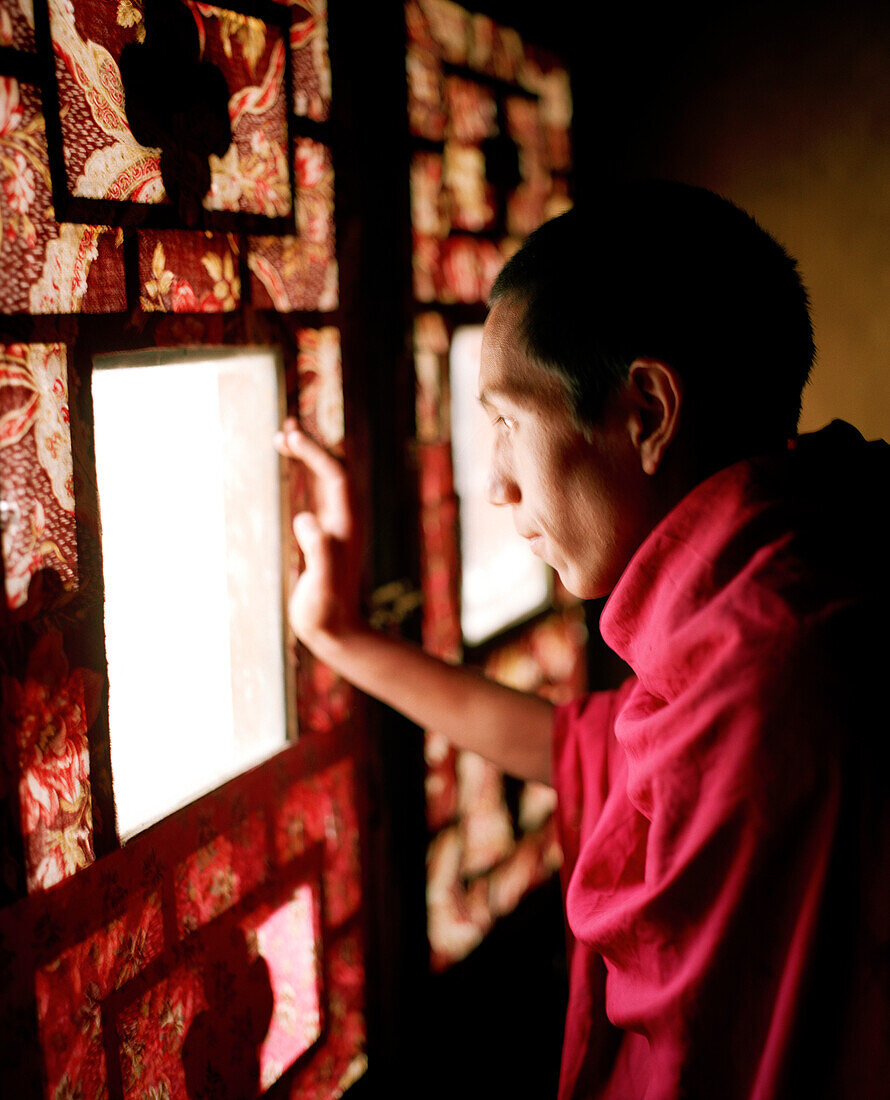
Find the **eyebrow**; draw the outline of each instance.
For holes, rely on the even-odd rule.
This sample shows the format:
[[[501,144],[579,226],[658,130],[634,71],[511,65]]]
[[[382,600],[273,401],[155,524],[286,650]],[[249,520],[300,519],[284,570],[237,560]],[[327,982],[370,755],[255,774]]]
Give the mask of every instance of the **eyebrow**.
[[[488,408],[496,404],[499,398],[504,399],[518,405],[527,405],[533,400],[541,401],[543,395],[540,388],[532,385],[522,385],[498,386],[488,386],[478,393],[476,399],[483,407]]]

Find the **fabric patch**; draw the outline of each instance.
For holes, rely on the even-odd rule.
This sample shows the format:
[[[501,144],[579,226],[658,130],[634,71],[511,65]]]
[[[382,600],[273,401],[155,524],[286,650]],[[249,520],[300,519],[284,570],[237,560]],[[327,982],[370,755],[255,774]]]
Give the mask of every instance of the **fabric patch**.
[[[290,5],[293,19],[290,32],[290,44],[294,79],[293,109],[295,114],[319,122],[327,120],[330,112],[331,94],[331,74],[328,50],[327,23],[327,0],[292,0]]]
[[[422,444],[449,440],[451,432],[451,419],[449,383],[449,359],[450,337],[444,319],[440,313],[429,311],[416,315],[414,325],[414,355],[416,386],[415,418],[417,439]],[[425,474],[426,464],[421,464],[421,474]],[[427,499],[426,494],[422,492],[423,499]]]
[[[422,629],[424,646],[426,650],[446,660],[457,660],[462,650],[462,637],[459,613],[459,551],[457,533],[457,502],[453,497],[431,505],[426,505],[421,508],[423,617]]]
[[[513,846],[513,830],[503,793],[503,777],[496,767],[476,754],[464,751],[458,754],[456,762],[459,824],[462,853],[460,874],[471,877],[487,872],[509,855]]]
[[[114,990],[126,984],[160,953],[163,941],[160,905],[156,893],[144,898],[138,893],[138,899],[125,914],[63,952],[35,974],[35,987],[40,1033],[50,1096],[94,1096],[103,1095],[107,1074],[102,1022],[102,1001]]]
[[[364,948],[358,931],[351,929],[330,944],[326,943],[325,958],[328,969],[327,993],[326,1042],[301,1073],[299,1081],[299,1095],[320,1100],[336,1100],[363,1076],[368,1067],[365,1020],[363,1011],[364,981]]]
[[[261,309],[273,308],[281,312],[304,310],[330,311],[336,308],[338,301],[338,271],[335,252],[334,215],[334,177],[330,149],[306,137],[295,142],[295,176],[297,183],[296,217],[299,236],[258,236],[249,238],[248,266],[251,272],[251,293],[254,307]]]
[[[413,229],[419,234],[441,239],[445,238],[450,230],[451,224],[446,194],[443,187],[443,158],[441,154],[424,152],[415,154],[411,161],[410,174],[411,215]]]
[[[265,1092],[321,1035],[323,1016],[321,1000],[321,951],[318,891],[305,882],[260,902],[236,921],[213,927],[190,944],[182,962],[142,992],[138,991],[114,1014],[124,1097],[140,1100],[147,1096],[176,1097],[218,1095],[219,1080],[225,1081],[226,1096],[247,1096]]]
[[[430,33],[442,56],[447,62],[458,65],[466,64],[470,37],[470,16],[468,11],[451,0],[419,0],[419,5],[428,23]]]
[[[159,150],[145,148],[135,140],[124,110],[124,92],[117,60],[124,46],[139,42],[145,35],[141,6],[122,2],[115,7],[115,19],[109,19],[86,0],[50,0],[50,19],[59,96],[62,151],[69,194],[86,198],[155,203],[165,199],[159,164]]]
[[[331,326],[320,329],[300,329],[298,333],[298,347],[297,368],[300,420],[305,429],[331,450],[341,450],[344,437],[344,417],[342,373],[339,330]]]
[[[247,818],[229,833],[218,836],[192,853],[177,866],[175,873],[176,915],[178,928],[181,934],[194,931],[227,910],[264,880],[268,870],[265,854],[266,839],[262,820],[258,814]]]
[[[441,141],[445,135],[447,119],[444,79],[440,62],[434,52],[413,44],[407,52],[408,106],[410,132],[414,135],[433,141]]]
[[[36,52],[34,28],[33,0],[0,0],[0,46],[31,52]]]
[[[426,765],[425,786],[426,815],[428,828],[434,832],[443,828],[456,817],[458,808],[457,765],[457,751],[444,735],[428,731],[424,734],[424,756]]]
[[[17,747],[22,834],[25,847],[28,892],[46,889],[93,862],[92,802],[89,775],[89,749],[87,732],[98,711],[102,677],[86,669],[70,670],[59,632],[44,634],[32,652],[24,680],[3,677],[3,730]]]
[[[0,75],[0,264],[5,275],[0,284],[0,313],[53,314],[87,312],[116,312],[125,310],[124,271],[119,235],[105,227],[56,223],[53,209],[44,120],[38,88]]]
[[[59,588],[71,592],[78,582],[76,523],[74,513],[73,476],[65,346],[60,344],[0,345],[0,493],[3,510],[2,546],[7,604],[12,609],[22,609],[27,602],[32,578],[46,570],[55,575]]]
[[[140,307],[147,312],[154,311],[183,313],[229,312],[239,307],[241,296],[237,240],[231,235],[197,233],[185,231],[143,232],[139,236]]]
[[[470,144],[478,144],[497,134],[497,103],[493,94],[479,83],[454,76],[447,76],[445,83],[445,88],[448,120],[447,125],[447,136],[456,142]]]
[[[486,162],[482,149],[476,146],[448,140],[445,145],[443,172],[443,183],[448,195],[451,218],[454,229],[472,232],[481,232],[493,226],[496,215],[494,186],[486,179]]]
[[[225,75],[230,95],[229,110],[233,139],[228,152],[222,157],[211,156],[211,190],[204,203],[208,210],[242,211],[273,217],[283,217],[291,212],[291,196],[288,160],[287,102],[285,92],[285,57],[287,45],[281,28],[243,14],[187,0],[199,27],[202,58],[216,65]]]
[[[160,151],[137,143],[126,115],[124,89],[118,62],[125,47],[135,47],[146,39],[144,12],[139,4],[124,0],[117,4],[113,22],[86,0],[50,0],[51,21],[61,113],[61,143],[70,196],[154,204],[167,200],[160,169]],[[282,29],[243,14],[190,1],[188,5],[198,30],[199,56],[217,66],[226,78],[233,140],[224,156],[210,156],[211,187],[203,202],[206,210],[246,212],[268,216],[285,216],[292,210],[287,151],[287,113],[284,83],[286,43]],[[158,72],[160,82],[167,74]]]

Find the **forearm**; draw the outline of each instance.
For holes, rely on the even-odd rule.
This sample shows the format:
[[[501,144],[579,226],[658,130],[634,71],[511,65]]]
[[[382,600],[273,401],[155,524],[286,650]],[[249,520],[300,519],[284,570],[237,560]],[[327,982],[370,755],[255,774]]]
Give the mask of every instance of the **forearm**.
[[[469,667],[449,665],[409,643],[361,626],[335,637],[327,634],[312,639],[310,645],[317,655],[355,686],[401,712],[422,728],[442,733],[458,747],[479,753],[507,773],[528,780],[549,782],[553,705],[545,700],[495,683]]]

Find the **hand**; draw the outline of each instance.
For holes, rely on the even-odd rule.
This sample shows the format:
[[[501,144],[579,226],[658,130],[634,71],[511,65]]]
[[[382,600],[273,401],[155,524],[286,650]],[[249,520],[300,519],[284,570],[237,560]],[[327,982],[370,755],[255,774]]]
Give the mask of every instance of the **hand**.
[[[316,512],[300,512],[293,521],[294,532],[305,560],[305,566],[290,597],[288,612],[291,626],[297,636],[312,649],[317,649],[327,639],[334,639],[359,625],[358,593],[354,539],[354,523],[347,476],[341,463],[301,430],[294,419],[288,418],[274,438],[275,447],[283,456],[301,460],[314,476]]]

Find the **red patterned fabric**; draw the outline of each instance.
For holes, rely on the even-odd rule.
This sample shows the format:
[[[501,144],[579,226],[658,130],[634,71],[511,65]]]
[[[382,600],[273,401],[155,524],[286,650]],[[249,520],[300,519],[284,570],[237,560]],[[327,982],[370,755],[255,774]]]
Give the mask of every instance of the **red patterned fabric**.
[[[409,126],[412,134],[434,141],[442,140],[445,134],[447,119],[444,97],[444,77],[435,52],[413,44],[407,54]]]
[[[294,85],[293,108],[297,115],[308,117],[314,121],[324,121],[329,117],[331,92],[331,76],[327,40],[327,0],[291,0],[292,18],[290,41],[294,71]]]
[[[460,77],[448,76],[445,82],[445,89],[447,109],[447,135],[458,142],[469,143],[478,143],[497,134],[497,103],[493,93],[483,86]]]
[[[199,234],[182,231],[154,232],[144,231],[139,236],[140,306],[146,312],[158,311],[182,313],[231,311],[239,307],[241,296],[238,242],[231,236]]]
[[[406,5],[409,131],[416,137],[443,144],[442,152],[416,151],[411,174],[414,298],[421,303],[464,304],[483,303],[498,271],[523,238],[544,221],[571,206],[566,177],[571,168],[570,132],[572,107],[568,75],[555,59],[525,45],[516,31],[470,13],[451,0],[414,0]],[[444,72],[449,63],[477,70],[481,77],[495,77],[504,84],[495,92],[483,81]],[[507,233],[497,241],[466,235],[489,234],[503,226]],[[499,133],[499,102],[506,124],[506,133]],[[506,147],[513,143],[516,168]],[[499,153],[487,143],[499,144]]]
[[[471,144],[450,141],[445,144],[443,171],[443,180],[448,196],[452,223],[455,230],[480,232],[490,228],[496,219],[495,190],[487,180],[485,174],[486,162],[482,149]]]
[[[7,605],[14,610],[25,608],[31,583],[38,574],[52,573],[64,589],[74,589],[78,577],[76,528],[74,513],[74,477],[69,418],[66,351],[64,344],[0,345],[0,497],[3,508],[2,544]]]
[[[143,896],[140,890],[122,913],[111,918],[104,927],[46,961],[37,972],[35,978],[38,1020],[48,1082],[58,1095],[73,1094],[78,1090],[85,1096],[101,1095],[109,1073],[102,1033],[103,1002],[118,988],[122,987],[160,954],[163,942],[160,900],[156,892]],[[134,1052],[138,1041],[135,1037],[130,1050]]]
[[[38,89],[8,76],[0,76],[0,269],[5,273],[0,283],[0,313],[36,313],[119,312],[125,308],[124,270],[118,233],[98,226],[55,223],[52,207],[50,177],[44,121]]]
[[[338,272],[335,254],[333,168],[330,151],[326,146],[307,138],[297,139],[295,150],[295,175],[297,186],[296,209],[298,236],[259,236],[250,238],[248,262],[251,273],[252,302],[256,308],[282,311],[307,310],[329,311],[336,308],[338,300]]]
[[[123,1096],[137,1098],[154,1093],[184,1100],[219,1094],[221,1079],[224,1096],[248,1096],[267,1089],[320,1038],[323,1019],[321,998],[319,896],[309,883],[279,889],[234,923],[199,938],[180,964],[143,990],[140,983],[132,981],[133,995],[114,998],[111,1013],[119,1046]]]
[[[211,210],[245,211],[270,216],[286,216],[291,208],[287,147],[287,107],[284,81],[286,41],[280,29],[257,19],[218,7],[187,0],[198,24],[202,58],[218,66],[225,76],[230,96],[229,109],[233,141],[223,158],[211,157],[211,190],[204,205]]]
[[[417,233],[440,239],[447,236],[451,225],[446,195],[443,186],[443,158],[441,154],[425,152],[416,154],[412,159],[410,171],[410,182],[412,225]]]
[[[34,32],[33,3],[29,0],[0,0],[0,45],[34,53],[36,47]]]
[[[93,863],[57,887],[0,912],[0,964],[12,980],[0,986],[0,1020],[14,1032],[13,1015],[20,1011],[21,967],[32,967],[47,1095],[196,1097],[210,1080],[230,1080],[232,1100],[264,1091],[300,1060],[300,1096],[333,1099],[341,1082],[364,1071],[363,952],[356,921],[361,903],[354,763],[330,758],[334,743],[323,736],[314,741],[315,772],[307,768],[307,752],[280,757],[274,783],[257,771],[132,840],[126,848]],[[4,1079],[14,1079],[19,1053],[4,1046]],[[209,835],[198,852],[192,849],[192,838]],[[245,815],[248,804],[263,808]]]
[[[51,24],[60,101],[64,108],[61,118],[62,143],[68,190],[72,196],[144,203],[163,203],[166,194],[160,174],[159,150],[145,148],[135,140],[124,110],[124,93],[118,61],[125,46],[136,44],[146,37],[142,7],[125,1],[116,6],[114,21],[89,0],[51,0]],[[280,29],[251,17],[188,0],[197,27],[201,57],[217,65],[226,76],[233,141],[224,157],[211,157],[211,189],[203,204],[208,210],[244,211],[271,216],[285,216],[291,209],[287,148],[286,103],[284,81],[286,41]]]
[[[18,759],[19,797],[29,890],[47,889],[94,860],[89,754],[87,733],[98,712],[102,678],[88,669],[70,669],[59,633],[52,633],[44,635],[31,653],[24,680],[3,677],[2,736],[16,746]]]
[[[343,403],[339,331],[273,316],[294,310],[333,310],[338,302],[330,145],[303,137],[288,149],[287,114],[291,106],[323,126],[331,100],[324,0],[308,0],[291,33],[214,5],[189,3],[203,56],[225,71],[235,140],[226,155],[212,160],[208,209],[234,214],[232,232],[209,233],[179,224],[171,207],[163,229],[133,224],[133,206],[165,203],[157,151],[137,145],[127,120],[118,63],[123,47],[144,39],[143,6],[136,1],[49,0],[61,116],[46,121],[37,86],[0,74],[0,315],[20,314],[0,350],[0,486],[4,596],[0,775],[1,887],[8,905],[0,910],[0,1023],[3,1088],[15,1096],[167,1098],[223,1094],[238,1100],[276,1086],[312,1100],[332,1100],[366,1070],[359,822],[351,688],[306,654],[290,655],[301,741],[120,846],[115,831],[106,713],[100,529],[89,402],[89,358],[94,352],[144,346],[254,343],[250,306],[272,311],[267,340],[285,348],[289,406],[331,448],[343,450]],[[119,201],[123,228],[57,222],[50,198],[50,163],[56,159],[71,198]],[[35,49],[28,0],[1,0],[0,46]],[[248,238],[238,215],[291,215],[300,233],[288,238]],[[82,331],[71,321],[38,315],[121,313]],[[288,47],[294,60],[295,85],[284,86]]]
[[[344,436],[344,419],[342,377],[339,329],[330,326],[320,329],[302,329],[298,330],[297,383],[300,418],[307,431],[333,451],[341,452]]]
[[[461,661],[459,516],[452,475],[450,440],[448,307],[478,308],[481,324],[488,292],[503,263],[540,223],[570,204],[565,172],[570,168],[569,129],[572,111],[565,70],[526,47],[518,33],[449,0],[409,0],[406,6],[409,129],[424,144],[415,150],[409,169],[413,240],[412,275],[415,301],[442,307],[417,314],[414,333],[424,647],[444,660]],[[475,948],[496,921],[560,865],[561,855],[554,831],[553,792],[536,784],[524,784],[512,813],[507,805],[503,775],[476,755],[459,752],[433,729],[425,734],[427,824],[433,836],[428,851],[428,931],[433,969],[443,969]],[[526,632],[517,643],[494,653],[486,670],[491,677],[560,701],[581,688],[585,637],[576,611],[567,611]],[[477,71],[483,79],[446,72],[449,64]],[[504,117],[507,133],[499,133],[499,118]]]
[[[444,60],[452,64],[461,65],[466,63],[468,54],[471,25],[471,18],[468,11],[450,0],[419,0],[419,6],[428,24],[430,34]]]
[[[60,103],[66,109],[60,117],[65,170],[69,194],[78,196],[155,203],[165,198],[159,170],[159,152],[137,144],[123,110],[123,89],[116,61],[125,45],[137,42],[145,35],[141,9],[130,2],[116,7],[114,20],[107,18],[106,12],[84,0],[50,0],[50,18]]]
[[[230,832],[218,835],[188,855],[175,869],[174,884],[177,929],[182,935],[200,928],[241,900],[259,885],[268,872],[262,814],[250,814]]]
[[[450,337],[444,319],[440,313],[430,311],[416,315],[414,327],[414,357],[416,372],[416,428],[418,440],[422,443],[432,443],[450,439],[449,353]]]
[[[478,755],[454,749],[442,736],[430,731],[426,736],[428,825],[435,834],[428,851],[428,931],[433,969],[441,971],[477,946],[498,918],[512,911],[525,894],[551,877],[563,861],[555,827],[555,796],[551,788],[535,783],[522,784],[515,819],[508,810],[502,774]],[[572,608],[545,618],[513,643],[496,650],[485,665],[485,674],[496,681],[561,702],[583,691],[586,634],[580,609]]]

